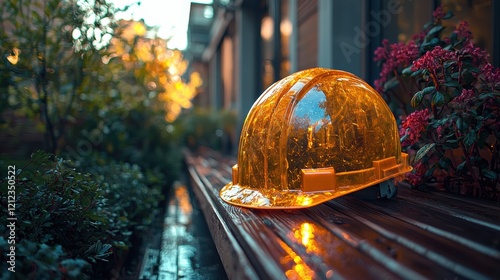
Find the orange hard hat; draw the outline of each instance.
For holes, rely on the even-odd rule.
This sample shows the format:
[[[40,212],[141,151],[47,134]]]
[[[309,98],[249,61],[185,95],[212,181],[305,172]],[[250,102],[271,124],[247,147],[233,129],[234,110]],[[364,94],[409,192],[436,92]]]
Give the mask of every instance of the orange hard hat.
[[[232,181],[221,189],[220,195],[223,200],[231,204],[251,208],[280,209],[303,208],[313,206],[334,198],[394,179],[411,170],[407,154],[401,152],[401,146],[396,122],[392,112],[379,94],[363,80],[348,72],[319,68],[314,68],[295,73],[270,86],[253,105],[243,125],[238,152],[238,162],[232,169]]]

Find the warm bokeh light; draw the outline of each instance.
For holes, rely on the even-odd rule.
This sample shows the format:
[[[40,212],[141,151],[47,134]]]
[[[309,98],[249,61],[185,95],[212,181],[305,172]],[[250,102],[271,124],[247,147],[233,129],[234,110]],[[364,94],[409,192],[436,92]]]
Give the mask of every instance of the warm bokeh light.
[[[182,219],[190,219],[190,217],[192,213],[192,206],[187,188],[185,185],[179,184],[178,184],[175,189],[175,197],[179,204],[179,208],[181,212],[182,217],[185,217]],[[185,222],[189,222],[187,221],[182,221]]]
[[[167,42],[160,38],[154,38],[152,39],[144,37],[146,33],[146,26],[141,22],[121,21],[122,30],[120,30],[121,38],[114,38],[112,41],[111,54],[102,61],[106,63],[113,57],[120,57],[127,70],[135,71],[136,76],[145,81],[145,87],[153,91],[157,91],[155,95],[165,111],[165,120],[172,123],[180,114],[182,109],[186,109],[192,106],[191,100],[196,96],[198,87],[203,83],[200,74],[196,72],[191,73],[189,81],[185,81],[181,78],[186,72],[188,67],[188,63],[184,58],[181,51],[168,49]],[[145,74],[138,69],[137,65],[142,65],[146,71]]]
[[[303,245],[307,248],[311,245],[311,241],[314,237],[314,231],[312,226],[308,223],[302,223],[300,228],[300,232],[299,236],[301,237],[301,241]]]
[[[287,244],[280,240],[279,241],[280,245],[285,251],[288,254],[279,261],[283,264],[291,263],[289,262],[292,261],[292,269],[286,270],[285,274],[288,279],[313,279],[315,275],[314,271],[306,264],[304,263],[303,259],[292,250]]]
[[[272,36],[274,31],[273,24],[273,20],[271,17],[267,16],[262,19],[261,30],[261,34],[262,38],[266,40],[270,40]]]
[[[322,253],[321,246],[318,246],[317,242],[315,239],[315,227],[314,225],[307,222],[303,222],[298,229],[294,230],[293,237],[299,242],[306,248],[307,252]]]
[[[7,60],[12,64],[14,65],[18,63],[19,57],[19,49],[15,48],[13,48],[11,53],[8,57],[7,55]]]
[[[281,33],[285,36],[290,36],[292,34],[293,28],[291,21],[288,19],[284,19],[286,20],[282,20],[280,24],[280,29]]]

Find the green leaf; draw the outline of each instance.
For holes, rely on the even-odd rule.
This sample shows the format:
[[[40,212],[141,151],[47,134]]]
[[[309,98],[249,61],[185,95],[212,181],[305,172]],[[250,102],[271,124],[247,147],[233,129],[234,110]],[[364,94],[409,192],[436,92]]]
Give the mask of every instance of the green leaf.
[[[450,159],[446,157],[443,157],[439,159],[439,164],[442,169],[448,170],[448,169],[452,163]]]
[[[435,26],[431,29],[430,30],[427,36],[431,36],[436,34],[442,31],[445,28],[441,25],[436,25],[438,26]]]
[[[427,177],[431,177],[435,170],[436,166],[435,165],[433,166],[425,172],[424,177],[429,178]]]
[[[446,149],[455,149],[459,147],[458,142],[458,140],[451,140],[449,141],[448,141],[443,144],[443,148]]]
[[[407,76],[411,75],[414,72],[411,69],[413,65],[411,65],[402,70],[402,75]]]
[[[429,41],[422,44],[421,47],[421,51],[424,50],[424,51],[432,48],[436,46],[440,43],[440,40],[438,38],[434,38]]]
[[[426,23],[425,23],[423,27],[424,29],[428,29],[430,26],[434,24],[434,21],[430,21]]]
[[[446,69],[450,67],[451,66],[456,65],[457,62],[453,60],[451,61],[447,61],[443,63],[444,68]],[[448,48],[451,46],[447,46]]]
[[[444,119],[433,119],[430,124],[433,128],[437,128],[446,124],[449,120],[446,118],[442,118]]]
[[[444,94],[438,91],[433,95],[432,104],[433,104],[437,106],[441,106],[444,105],[445,101],[445,97]]]
[[[422,91],[419,91],[412,97],[411,102],[411,106],[414,108],[420,105],[423,99],[423,95]]]
[[[470,71],[475,73],[479,73],[480,71],[480,69],[470,62],[471,63],[464,63],[462,67],[465,70]]]
[[[490,98],[492,98],[496,97],[496,98],[500,97],[500,93],[494,92],[489,92],[491,93],[486,93],[480,94],[479,99],[482,100]]]
[[[450,18],[454,17],[454,15],[452,11],[450,9],[442,19],[446,20],[448,19],[452,19]]]
[[[417,162],[421,160],[436,144],[434,143],[429,143],[425,145],[418,150],[415,157],[414,162]]]
[[[424,70],[420,69],[416,71],[411,74],[410,77],[415,77],[421,74],[423,71]]]
[[[491,133],[491,132],[485,129],[484,130],[480,130],[479,136],[477,140],[476,139],[476,144],[479,149],[482,149],[486,147],[487,144],[488,146],[490,145],[486,142],[489,137],[490,137]],[[482,120],[481,122],[481,127],[482,125]]]
[[[461,41],[458,41],[458,34],[456,32],[452,32],[449,38],[450,40],[450,46],[453,48],[457,47],[458,44],[461,43],[462,39]]]
[[[399,83],[399,82],[396,77],[394,77],[388,81],[384,84],[384,91],[386,91],[395,87],[400,84]]]
[[[471,71],[470,71],[466,69],[465,68],[462,72],[462,79],[466,82],[464,83],[471,84],[474,80],[475,79],[474,77]]]
[[[497,180],[498,176],[499,175],[495,172],[491,170],[483,169],[481,172],[483,176],[492,180]]]
[[[453,87],[458,87],[461,85],[457,82],[459,81],[452,80],[450,81],[448,81],[443,84],[444,86]]]
[[[463,129],[463,119],[459,117],[458,119],[457,117],[456,124],[456,125],[459,131],[462,131]]]
[[[31,157],[32,161],[35,163],[43,165],[49,164],[51,162],[50,159],[52,155],[52,154],[46,152],[41,150],[38,150],[38,151],[32,154]]]
[[[107,251],[113,246],[109,244],[103,244],[98,253],[96,253],[100,256],[106,256],[110,254],[111,253]]]
[[[410,128],[407,128],[404,135],[400,138],[400,142],[402,142],[408,138],[409,134],[408,131],[409,133]]]
[[[434,86],[430,86],[425,88],[422,90],[423,95],[431,94],[436,91],[436,88]]]
[[[41,16],[37,13],[39,12],[33,11],[32,12],[32,16],[34,25],[35,24],[41,24],[42,20]]]
[[[84,268],[85,267],[90,265],[85,261],[81,259],[66,259],[61,261],[61,266],[65,267],[67,270],[67,274],[71,277],[75,278],[75,279],[81,275]]]
[[[469,130],[467,134],[464,138],[464,143],[467,147],[471,147],[474,143],[476,139],[476,133],[473,129]]]

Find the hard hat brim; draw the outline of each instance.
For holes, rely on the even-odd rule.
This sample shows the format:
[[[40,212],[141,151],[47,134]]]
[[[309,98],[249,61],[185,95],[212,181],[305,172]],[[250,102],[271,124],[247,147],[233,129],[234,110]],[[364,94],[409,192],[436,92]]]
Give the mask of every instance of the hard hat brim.
[[[404,170],[390,176],[363,185],[347,186],[336,191],[306,192],[299,190],[258,189],[248,188],[240,186],[231,182],[223,187],[220,191],[220,197],[226,202],[233,205],[243,207],[257,209],[299,209],[308,208],[347,194],[355,192],[360,190],[383,182],[389,180],[400,179],[406,173],[412,170],[411,166],[407,166]]]

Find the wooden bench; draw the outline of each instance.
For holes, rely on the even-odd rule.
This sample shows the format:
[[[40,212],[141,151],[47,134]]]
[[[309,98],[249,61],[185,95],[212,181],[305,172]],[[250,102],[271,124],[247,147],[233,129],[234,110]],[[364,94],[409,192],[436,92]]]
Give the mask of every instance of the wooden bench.
[[[500,205],[492,202],[470,199],[437,192],[433,193],[417,191],[400,185],[398,197],[388,200],[364,200],[350,196],[344,196],[312,208],[301,210],[254,210],[232,206],[222,201],[218,194],[220,189],[231,180],[231,167],[237,160],[205,149],[195,153],[186,151],[185,158],[192,188],[200,204],[229,279],[417,279],[500,279]]]

